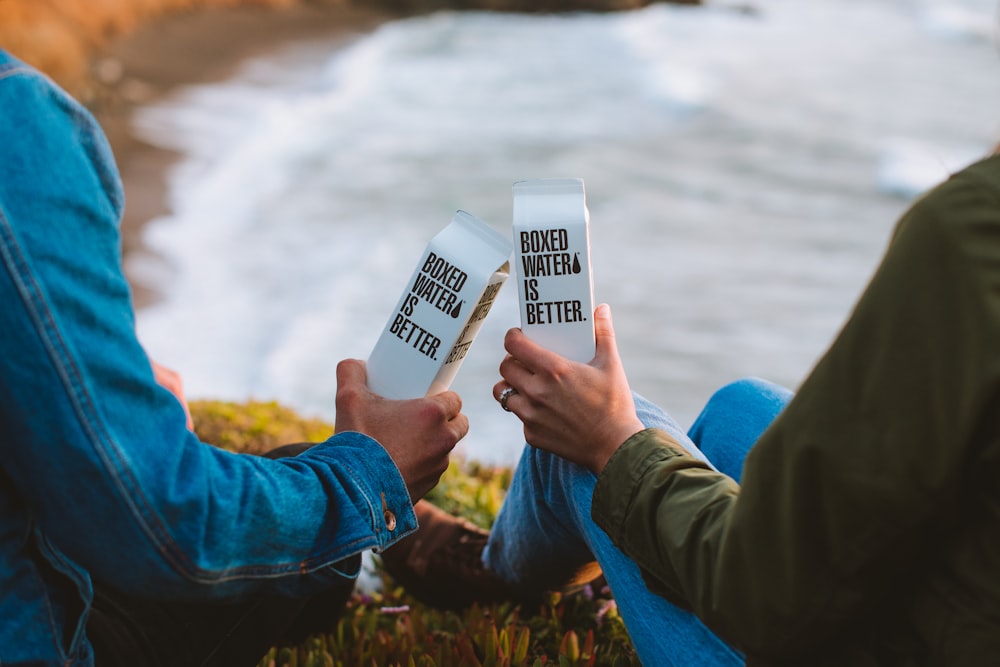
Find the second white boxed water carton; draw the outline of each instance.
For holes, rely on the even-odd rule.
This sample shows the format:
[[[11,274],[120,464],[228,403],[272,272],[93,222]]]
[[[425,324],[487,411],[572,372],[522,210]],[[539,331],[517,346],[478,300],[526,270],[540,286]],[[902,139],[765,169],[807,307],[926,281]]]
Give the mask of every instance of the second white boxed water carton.
[[[457,211],[451,222],[429,242],[404,292],[367,361],[368,385],[373,392],[389,398],[400,399],[415,398],[444,391],[448,389],[509,273],[511,242],[481,220],[463,211]]]
[[[589,219],[583,180],[576,178],[552,178],[517,181],[513,187],[513,233],[515,264],[517,269],[522,331],[535,342],[572,360],[589,363],[595,352],[595,337],[593,323],[594,304],[589,235]]]

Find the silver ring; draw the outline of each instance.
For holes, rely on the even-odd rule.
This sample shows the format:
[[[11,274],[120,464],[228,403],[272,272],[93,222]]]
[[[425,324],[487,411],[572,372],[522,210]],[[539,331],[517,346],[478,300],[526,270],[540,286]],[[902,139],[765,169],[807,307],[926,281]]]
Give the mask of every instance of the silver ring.
[[[511,412],[510,408],[506,405],[510,397],[517,394],[519,392],[512,387],[508,387],[502,391],[499,397],[499,402],[502,409],[508,412]]]

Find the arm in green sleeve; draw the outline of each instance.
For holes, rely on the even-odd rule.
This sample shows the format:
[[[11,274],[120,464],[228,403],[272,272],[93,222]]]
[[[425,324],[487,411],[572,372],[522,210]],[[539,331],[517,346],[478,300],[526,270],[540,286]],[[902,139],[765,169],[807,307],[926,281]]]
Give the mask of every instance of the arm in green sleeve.
[[[593,517],[645,571],[653,589],[694,610],[716,632],[750,654],[786,656],[862,621],[902,578],[920,576],[920,567],[949,529],[948,517],[955,516],[982,431],[996,410],[1000,308],[1000,208],[1000,158],[970,167],[917,203],[900,222],[886,256],[845,327],[784,412],[755,445],[746,462],[741,487],[682,453],[666,434],[648,430],[632,438],[613,457],[600,478],[594,496]]]

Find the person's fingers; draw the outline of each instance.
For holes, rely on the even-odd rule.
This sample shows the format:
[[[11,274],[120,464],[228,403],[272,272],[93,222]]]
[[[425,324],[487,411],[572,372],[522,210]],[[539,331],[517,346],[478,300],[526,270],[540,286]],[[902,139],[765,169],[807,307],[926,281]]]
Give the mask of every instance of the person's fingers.
[[[182,392],[182,381],[179,373],[152,360],[152,366],[154,373],[154,377],[159,384],[173,393],[177,394]]]
[[[339,432],[344,431],[355,431],[364,432],[366,427],[362,410],[372,399],[375,395],[367,388],[367,376],[364,362],[353,359],[346,359],[339,362],[336,370],[337,382],[335,402],[336,410],[335,430]]]
[[[455,437],[456,443],[464,438],[467,434],[469,430],[469,422],[468,418],[464,413],[460,413],[455,418],[450,421]]]
[[[162,365],[151,359],[151,362],[156,382],[173,394],[184,410],[186,426],[190,431],[194,429],[193,419],[191,414],[189,405],[185,396],[181,375],[176,371]]]
[[[492,395],[495,401],[499,401],[502,393],[505,389],[510,388],[510,386],[506,380],[501,380],[494,385],[492,391]]]
[[[511,401],[516,397],[520,396],[520,392],[515,388],[505,382],[501,382],[494,386],[494,397],[504,410],[510,412],[514,411],[511,405]]]
[[[548,367],[558,355],[542,347],[530,339],[518,327],[508,330],[504,340],[504,346],[508,353],[528,371],[534,373],[541,369]]]
[[[356,359],[344,359],[338,363],[336,373],[338,386],[353,385],[367,385],[367,374],[364,362]]]
[[[440,406],[444,413],[446,420],[450,421],[461,414],[462,402],[461,398],[456,392],[450,391],[440,393],[428,397]]]
[[[501,376],[508,385],[518,389],[522,391],[533,375],[520,361],[508,355],[501,363],[499,370]]]
[[[597,367],[605,367],[610,362],[617,363],[619,357],[610,306],[606,304],[601,304],[595,309],[594,316],[595,338],[595,354],[592,364]]]

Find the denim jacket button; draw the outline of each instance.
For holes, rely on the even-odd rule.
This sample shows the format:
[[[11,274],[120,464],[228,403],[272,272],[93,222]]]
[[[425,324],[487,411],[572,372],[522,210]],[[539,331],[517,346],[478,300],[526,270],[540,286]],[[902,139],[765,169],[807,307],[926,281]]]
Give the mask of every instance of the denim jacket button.
[[[384,510],[384,518],[386,526],[389,531],[394,531],[396,527],[396,518],[393,512],[389,510]]]

